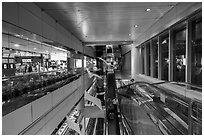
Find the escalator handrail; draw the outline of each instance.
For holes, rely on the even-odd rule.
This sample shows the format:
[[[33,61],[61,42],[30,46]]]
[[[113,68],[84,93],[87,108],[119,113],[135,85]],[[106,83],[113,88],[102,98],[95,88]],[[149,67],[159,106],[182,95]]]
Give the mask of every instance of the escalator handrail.
[[[187,86],[192,86],[190,87],[196,88],[200,90],[202,90],[202,86],[200,85],[196,85],[191,83],[185,82],[181,82],[169,81],[171,84],[181,84]]]
[[[151,85],[157,85],[166,83],[177,84],[183,84],[187,86],[188,85],[195,88],[202,90],[202,87],[200,86],[185,82],[181,82],[169,81],[165,81],[153,83],[150,83],[142,81],[139,81],[129,84],[119,87],[119,88],[123,88],[127,86],[133,85],[138,83],[141,82],[147,83]]]
[[[134,132],[129,124],[127,120],[121,111],[120,114],[122,118],[122,120],[123,118],[126,124],[127,124],[129,129],[130,129],[132,135],[134,135]]]
[[[192,83],[182,82],[168,81],[164,81],[160,82],[150,83],[143,81],[136,81],[136,82],[125,85],[118,88],[116,89],[120,89],[128,87],[132,85],[134,85],[141,82],[144,83],[146,83],[150,85],[157,85],[166,83],[175,84],[175,83],[179,84],[183,84],[187,86],[190,86],[196,88],[200,90],[202,90],[202,87],[196,85],[190,84]],[[196,90],[196,91],[200,92],[197,90]]]

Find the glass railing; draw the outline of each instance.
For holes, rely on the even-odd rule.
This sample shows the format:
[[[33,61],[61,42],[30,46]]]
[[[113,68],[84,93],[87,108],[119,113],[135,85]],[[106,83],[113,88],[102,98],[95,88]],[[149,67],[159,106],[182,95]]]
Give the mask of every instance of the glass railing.
[[[128,135],[134,135],[134,132],[131,127],[127,120],[122,113],[120,113],[121,115],[120,114],[121,117],[124,130],[124,132]]]
[[[120,88],[127,87],[133,85],[133,87],[136,83],[141,82],[145,83],[145,81],[146,81],[147,84],[158,87],[159,88],[165,90],[169,90],[169,92],[173,92],[178,95],[180,95],[179,94],[188,98],[195,98],[199,100],[202,100],[202,95],[201,97],[202,91],[202,85],[195,85],[191,83],[183,82],[168,81],[154,80],[144,81],[139,80],[135,82],[131,82],[130,78],[129,81],[129,83],[126,79],[124,80],[118,80],[119,85],[118,88]],[[150,81],[152,82],[149,82]]]
[[[48,94],[53,91],[63,86],[76,79],[81,75],[77,74],[70,74],[69,72],[65,71],[48,71],[50,72],[32,73],[31,73],[23,75],[8,77],[2,78],[2,116],[3,116],[37,99],[43,96]]]
[[[165,121],[169,121],[174,127],[175,130],[178,130],[178,134],[202,134],[202,101],[193,98],[189,98],[187,97],[170,90],[163,87],[161,88],[160,84],[169,83],[175,84],[173,83],[175,82],[157,82],[153,83],[143,82],[135,82],[124,86],[122,83],[122,80],[120,80],[118,85],[122,85],[118,88],[118,96],[128,98],[126,99],[134,102],[140,106],[143,104],[153,109],[150,109],[158,112],[156,113],[161,113],[161,116],[165,118]],[[184,83],[185,88],[190,88],[185,86],[190,86],[194,88],[194,90],[197,89],[203,89],[201,88],[193,85],[193,86],[188,83]],[[176,132],[172,130],[170,134],[177,134]],[[161,124],[162,119],[157,121]],[[128,110],[131,112],[134,110]],[[178,126],[178,125],[182,125],[183,126]],[[195,90],[198,91],[199,93],[199,90]]]
[[[191,83],[183,82],[172,82],[174,81],[168,83],[174,84],[185,87],[187,89],[191,89],[197,91],[202,92],[202,85],[195,85]]]

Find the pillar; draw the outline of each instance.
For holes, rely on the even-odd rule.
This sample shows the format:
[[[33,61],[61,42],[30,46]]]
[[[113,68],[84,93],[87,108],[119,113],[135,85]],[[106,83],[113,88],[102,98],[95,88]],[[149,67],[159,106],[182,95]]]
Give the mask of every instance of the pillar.
[[[158,79],[162,80],[161,79],[163,78],[161,77],[162,75],[162,56],[161,43],[161,38],[162,37],[158,36]]]
[[[173,30],[169,29],[169,66],[168,73],[169,77],[168,75],[168,81],[173,81],[173,67],[174,63],[172,62],[174,62],[173,53],[173,45],[174,47],[173,42]]]
[[[148,65],[149,67],[147,60],[148,59],[147,54],[147,44],[145,42],[144,47],[144,74],[147,75],[148,75]]]
[[[191,34],[192,30],[192,22],[191,22],[188,20],[186,24],[186,67],[185,78],[185,82],[190,83],[191,83],[191,49],[192,45],[191,40],[192,42],[192,32]]]
[[[150,67],[151,65],[150,71],[150,75],[151,77],[155,77],[156,73],[155,75],[155,56],[154,47],[153,40],[150,40],[150,53],[151,55],[150,60],[150,65],[151,63]]]

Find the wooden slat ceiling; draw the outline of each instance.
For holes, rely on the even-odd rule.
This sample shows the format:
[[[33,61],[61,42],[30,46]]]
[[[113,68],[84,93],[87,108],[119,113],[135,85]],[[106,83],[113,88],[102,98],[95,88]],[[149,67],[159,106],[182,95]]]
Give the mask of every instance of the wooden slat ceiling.
[[[140,35],[146,31],[150,27],[160,18],[178,3],[172,2],[143,2],[145,3],[139,2],[84,2],[86,3],[78,2],[66,2],[68,3],[62,2],[57,3],[47,2],[34,3],[41,8],[49,15],[65,28],[74,34],[78,38],[84,42],[97,44],[101,45],[101,43],[115,41],[113,42],[121,41],[119,42],[128,41],[134,41]],[[145,11],[148,8],[152,9],[149,12]],[[136,29],[134,25],[139,25]]]

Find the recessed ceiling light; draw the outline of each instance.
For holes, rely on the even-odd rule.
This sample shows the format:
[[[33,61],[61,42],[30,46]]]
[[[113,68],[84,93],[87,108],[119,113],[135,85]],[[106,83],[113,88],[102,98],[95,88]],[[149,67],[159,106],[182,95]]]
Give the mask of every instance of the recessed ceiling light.
[[[152,9],[147,8],[146,11],[148,12]]]
[[[131,34],[128,35],[131,36]]]
[[[14,44],[15,47],[19,47],[21,45],[17,44]]]
[[[137,26],[139,25],[134,25],[135,28],[139,27]]]
[[[36,48],[33,49],[36,50]]]

